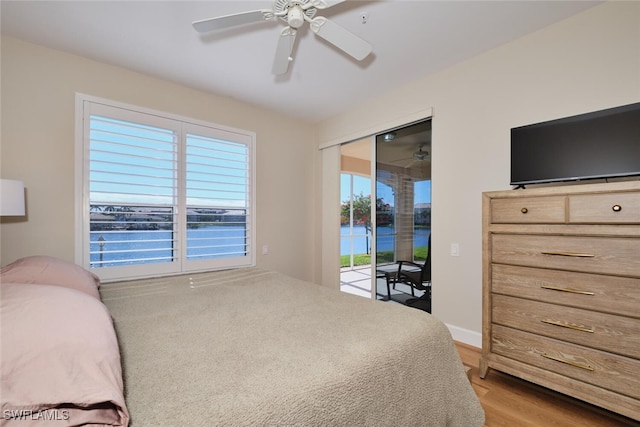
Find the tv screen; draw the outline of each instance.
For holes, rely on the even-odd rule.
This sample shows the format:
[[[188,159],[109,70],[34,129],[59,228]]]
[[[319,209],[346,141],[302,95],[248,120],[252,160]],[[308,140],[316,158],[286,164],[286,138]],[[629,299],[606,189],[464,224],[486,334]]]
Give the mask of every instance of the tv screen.
[[[605,110],[519,127],[511,128],[511,184],[516,185],[617,177],[640,176],[640,102]]]

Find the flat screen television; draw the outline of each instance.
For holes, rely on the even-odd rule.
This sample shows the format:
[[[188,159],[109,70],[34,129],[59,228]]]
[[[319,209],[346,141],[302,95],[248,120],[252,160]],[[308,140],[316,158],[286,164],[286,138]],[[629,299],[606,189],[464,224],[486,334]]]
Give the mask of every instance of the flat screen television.
[[[640,176],[640,102],[618,107],[535,124],[511,128],[511,185],[521,186],[532,184],[605,178]]]

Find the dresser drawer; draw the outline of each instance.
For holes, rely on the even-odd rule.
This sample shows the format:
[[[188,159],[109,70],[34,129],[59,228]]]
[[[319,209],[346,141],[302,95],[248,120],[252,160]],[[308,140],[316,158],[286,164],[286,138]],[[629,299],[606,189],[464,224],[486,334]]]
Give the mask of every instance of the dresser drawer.
[[[564,223],[566,220],[565,208],[566,200],[565,196],[552,196],[548,197],[528,197],[513,199],[495,199],[491,200],[491,223]]]
[[[491,351],[498,354],[574,379],[623,394],[637,399],[640,398],[640,361],[633,359],[529,333],[493,324],[491,338]]]
[[[640,193],[608,193],[606,194],[577,195],[569,196],[569,222],[574,223],[607,223],[630,224],[640,224]]]
[[[517,266],[494,264],[492,268],[492,291],[495,293],[520,297],[546,302],[559,304],[636,318],[640,318],[640,278],[618,277]]]
[[[640,239],[636,238],[612,237],[596,237],[541,235],[491,234],[491,255],[493,263],[546,268],[582,272],[606,274],[617,276],[640,277]]]
[[[494,294],[492,304],[492,322],[498,324],[598,349],[635,358],[640,358],[640,323],[636,319],[541,302],[501,295]]]

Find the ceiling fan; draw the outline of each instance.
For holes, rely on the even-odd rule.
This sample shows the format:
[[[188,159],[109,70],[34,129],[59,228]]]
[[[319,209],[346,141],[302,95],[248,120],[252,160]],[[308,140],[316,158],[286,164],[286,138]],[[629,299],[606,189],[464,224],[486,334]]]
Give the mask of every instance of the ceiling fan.
[[[425,161],[429,155],[429,152],[425,151],[423,151],[424,144],[420,144],[418,147],[418,151],[414,152],[411,159],[412,159],[411,162],[406,165],[405,168],[409,168],[415,164],[415,163]]]
[[[370,44],[341,26],[323,17],[315,16],[318,9],[327,9],[346,0],[276,0],[271,10],[267,9],[255,10],[206,19],[193,22],[193,27],[200,33],[225,29],[247,24],[268,21],[278,17],[288,25],[281,31],[277,46],[272,71],[276,75],[285,74],[292,59],[291,54],[298,30],[305,22],[309,23],[311,31],[359,61],[367,57],[373,48]]]

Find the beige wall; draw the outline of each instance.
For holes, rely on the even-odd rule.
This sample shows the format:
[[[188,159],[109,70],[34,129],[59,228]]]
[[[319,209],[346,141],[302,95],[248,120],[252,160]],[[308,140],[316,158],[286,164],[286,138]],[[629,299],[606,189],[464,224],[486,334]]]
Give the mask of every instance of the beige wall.
[[[404,116],[409,117],[416,111],[433,107],[433,188],[433,313],[459,333],[458,338],[479,345],[481,323],[481,192],[509,188],[510,128],[531,123],[640,101],[640,2],[611,2],[591,9],[579,15],[481,55],[442,72],[378,97],[371,101],[320,124],[317,136],[320,144],[358,135],[358,131]],[[450,257],[450,243],[460,243],[460,257]]]
[[[77,92],[251,131],[257,133],[257,262],[259,266],[275,269],[302,279],[316,281],[314,234],[317,208],[313,190],[315,183],[314,159],[319,155],[312,125],[291,120],[272,112],[229,99],[208,94],[124,69],[38,46],[3,36],[1,70],[1,177],[23,180],[27,191],[28,221],[2,220],[0,263],[4,265],[20,257],[35,254],[51,255],[74,261],[74,120],[75,96]],[[263,245],[269,245],[269,255],[263,256],[261,250]]]

